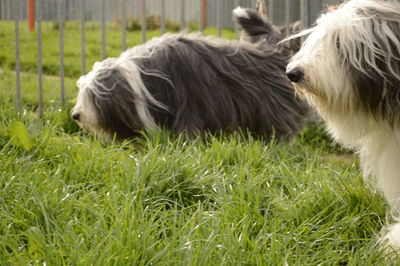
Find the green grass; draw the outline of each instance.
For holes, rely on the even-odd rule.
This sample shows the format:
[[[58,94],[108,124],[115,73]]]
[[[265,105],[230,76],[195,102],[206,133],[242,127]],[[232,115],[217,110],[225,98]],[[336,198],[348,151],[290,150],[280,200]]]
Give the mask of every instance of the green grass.
[[[122,265],[285,265],[380,265],[397,264],[400,260],[383,253],[376,243],[382,224],[386,223],[386,205],[380,194],[366,186],[361,177],[357,157],[331,143],[320,125],[312,125],[291,144],[266,143],[239,134],[221,137],[210,137],[207,141],[191,140],[164,132],[149,134],[130,142],[105,144],[93,137],[82,133],[69,118],[70,101],[76,92],[74,84],[79,73],[79,48],[72,43],[67,50],[76,48],[76,54],[71,56],[71,72],[66,80],[68,101],[64,109],[59,106],[58,78],[50,75],[44,76],[45,110],[43,119],[38,119],[36,110],[37,80],[34,69],[26,69],[22,76],[24,109],[19,112],[14,111],[15,85],[15,74],[12,70],[13,54],[0,49],[4,58],[0,75],[0,265]],[[12,30],[8,29],[11,24],[1,23],[0,43],[12,50]],[[33,61],[35,44],[25,43],[23,62]],[[44,61],[56,66],[58,58],[54,49],[49,46]],[[45,29],[45,34],[57,36],[57,32],[49,26]],[[117,55],[120,50],[115,39],[115,48],[109,52]],[[31,33],[23,32],[23,38],[28,39]],[[141,34],[130,32],[132,39]],[[70,31],[79,34],[78,30],[71,26]],[[90,36],[99,36],[96,30]],[[89,61],[99,60],[93,56]]]
[[[67,77],[78,78],[82,72],[81,67],[81,57],[80,24],[75,22],[67,22],[65,25],[64,43],[65,61],[65,74]],[[48,75],[59,75],[59,57],[58,30],[52,22],[42,23],[43,32],[42,36],[43,40],[43,72]],[[21,22],[20,28],[21,54],[21,69],[24,71],[37,73],[37,32],[28,32],[27,22]],[[0,67],[11,69],[15,69],[15,47],[14,22],[1,22],[0,27]],[[101,33],[99,23],[91,22],[86,23],[86,72],[90,71],[93,64],[97,61],[101,61]],[[118,23],[108,23],[106,29],[106,55],[110,57],[116,57],[120,55],[122,51],[122,32]],[[127,31],[127,45],[130,47],[140,44],[142,41],[140,32]],[[222,29],[222,36],[225,38],[233,39],[235,35],[233,30],[227,29]],[[161,34],[159,30],[147,31],[147,39],[150,39]],[[205,28],[205,35],[217,35],[216,28]]]

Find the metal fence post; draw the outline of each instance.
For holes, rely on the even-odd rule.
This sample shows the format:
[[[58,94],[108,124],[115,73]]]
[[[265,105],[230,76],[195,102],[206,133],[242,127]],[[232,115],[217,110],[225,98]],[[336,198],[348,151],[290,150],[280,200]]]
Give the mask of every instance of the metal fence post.
[[[142,41],[143,43],[146,42],[147,39],[146,38],[147,20],[146,15],[146,0],[141,0],[142,6],[142,15],[141,13],[142,19],[141,31],[142,33]]]
[[[183,31],[185,28],[185,0],[181,0],[181,8],[180,12],[181,10],[180,19],[180,31]]]
[[[15,67],[16,75],[16,108],[19,112],[21,109],[21,96],[20,75],[20,46],[19,25],[19,18],[20,20],[19,14],[20,0],[16,0],[14,3],[14,10],[15,30],[15,47],[16,63]]]
[[[269,19],[273,24],[274,22],[274,14],[275,10],[274,5],[274,0],[269,0],[268,3],[268,9],[267,11]]]
[[[161,0],[161,32],[164,34],[166,31],[166,17],[165,12],[166,14],[165,5],[165,0]]]
[[[309,0],[301,0],[300,5],[300,14],[301,24],[303,29],[307,28],[309,25]]]
[[[86,44],[85,35],[85,0],[80,0],[80,12],[81,30],[81,71],[82,75],[86,74],[86,47],[85,42]]]
[[[122,37],[122,49],[124,52],[127,48],[126,39],[126,10],[127,4],[126,0],[122,0],[122,15],[121,19]]]
[[[7,9],[6,7],[7,15],[7,20],[12,20],[12,12],[13,14],[12,9],[13,11],[11,4],[12,6],[11,1],[12,0],[8,0],[7,3]]]
[[[59,40],[60,60],[60,98],[61,104],[63,107],[65,103],[64,82],[64,75],[65,77],[64,68],[64,31],[65,11],[65,4],[64,0],[59,0],[58,5],[59,26]]]
[[[43,92],[42,71],[42,27],[41,23],[42,19],[42,9],[41,0],[36,0],[37,6],[37,13],[36,11],[37,17],[37,25],[38,35],[37,39],[38,51],[38,91],[39,100],[38,105],[39,117],[42,118],[43,116]]]
[[[202,34],[204,30],[203,27],[203,0],[198,0],[199,8],[199,30]]]
[[[101,51],[103,61],[106,57],[106,31],[105,14],[105,0],[101,0],[101,22],[102,42],[102,49]]]
[[[239,29],[237,24],[235,22],[234,26],[235,34],[235,39],[239,39],[239,30],[241,29]],[[234,8],[237,8],[239,5],[239,0],[235,0],[234,3]]]
[[[221,37],[222,33],[221,35],[221,0],[216,0],[216,13],[217,29],[217,36],[220,37]]]
[[[291,21],[291,5],[290,0],[285,0],[285,23],[287,28],[289,29]]]

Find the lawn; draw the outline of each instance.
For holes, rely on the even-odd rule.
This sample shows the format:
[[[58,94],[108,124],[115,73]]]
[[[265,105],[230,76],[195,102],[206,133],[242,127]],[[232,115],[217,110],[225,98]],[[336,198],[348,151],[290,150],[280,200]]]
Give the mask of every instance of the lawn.
[[[44,24],[44,71],[45,110],[43,119],[39,119],[36,112],[37,102],[36,47],[35,35],[26,31],[26,25],[21,24],[22,46],[22,82],[23,108],[19,113],[14,110],[15,87],[13,30],[12,23],[0,22],[0,250],[0,265],[242,265],[371,265],[397,264],[400,260],[383,252],[376,244],[382,225],[388,222],[385,215],[387,207],[382,195],[364,183],[361,176],[357,157],[335,145],[326,135],[321,125],[311,125],[292,143],[266,143],[242,134],[191,140],[164,132],[146,133],[140,138],[122,143],[104,143],[92,136],[82,133],[68,116],[76,91],[75,83],[80,73],[79,24],[66,24],[66,74],[67,104],[61,109],[59,102],[58,56],[57,33],[52,24]],[[88,70],[93,62],[100,60],[100,33],[97,24],[88,24],[87,29]],[[117,56],[121,51],[120,33],[116,25],[108,24],[107,52],[108,56]],[[128,45],[140,43],[140,32],[128,32]],[[223,37],[232,38],[233,32],[225,29]],[[147,36],[156,36],[160,32],[152,30]]]

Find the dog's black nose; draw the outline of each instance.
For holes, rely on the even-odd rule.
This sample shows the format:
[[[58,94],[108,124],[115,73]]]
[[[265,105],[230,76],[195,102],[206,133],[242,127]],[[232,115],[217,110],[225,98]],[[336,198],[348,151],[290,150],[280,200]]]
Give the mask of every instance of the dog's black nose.
[[[72,114],[72,119],[78,121],[79,121],[80,117],[80,114],[79,113],[76,113]]]
[[[304,76],[304,72],[302,68],[298,67],[296,67],[287,71],[286,74],[290,81],[296,83],[302,80]]]

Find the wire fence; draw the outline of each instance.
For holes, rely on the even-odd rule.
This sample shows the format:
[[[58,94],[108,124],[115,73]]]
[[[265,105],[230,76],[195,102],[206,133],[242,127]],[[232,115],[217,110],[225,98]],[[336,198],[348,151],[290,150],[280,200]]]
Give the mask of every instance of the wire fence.
[[[141,20],[141,34],[142,42],[146,41],[147,22],[146,18],[149,14],[159,16],[161,33],[166,33],[166,21],[179,21],[179,29],[183,31],[188,23],[194,23],[199,25],[199,30],[202,32],[206,26],[212,26],[217,28],[217,35],[221,36],[221,28],[233,28],[232,11],[237,6],[254,8],[257,0],[34,0],[34,6],[37,35],[37,42],[38,56],[37,60],[38,90],[38,108],[39,116],[43,116],[43,85],[42,78],[43,74],[42,59],[42,21],[51,21],[58,22],[59,36],[58,40],[59,50],[60,101],[63,106],[65,102],[64,79],[64,21],[80,21],[81,70],[84,75],[86,68],[86,39],[85,24],[89,21],[99,21],[101,33],[101,58],[106,59],[106,47],[107,43],[106,28],[106,22],[119,20],[121,24],[123,50],[127,49],[126,40],[127,20],[136,19]],[[303,28],[311,25],[327,5],[335,5],[341,3],[341,0],[265,0],[269,17],[275,25],[289,26],[293,22],[300,20]],[[27,20],[29,16],[28,0],[0,0],[0,20],[14,20],[16,62],[15,66],[16,78],[16,108],[21,110],[21,83],[20,76],[21,72],[20,47],[20,21]]]

